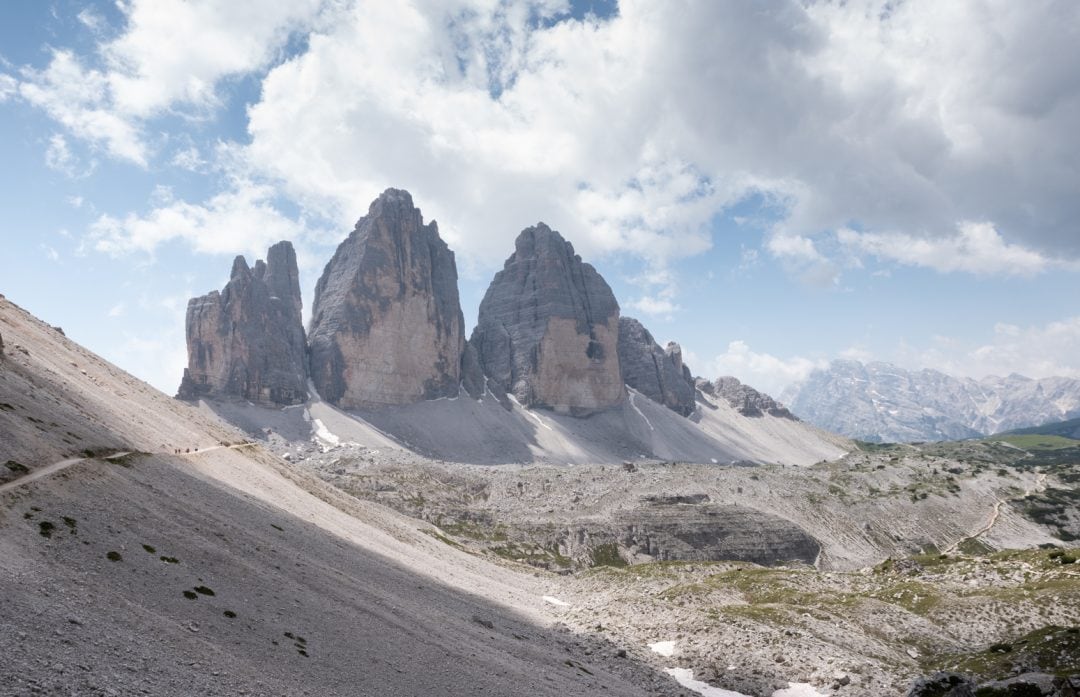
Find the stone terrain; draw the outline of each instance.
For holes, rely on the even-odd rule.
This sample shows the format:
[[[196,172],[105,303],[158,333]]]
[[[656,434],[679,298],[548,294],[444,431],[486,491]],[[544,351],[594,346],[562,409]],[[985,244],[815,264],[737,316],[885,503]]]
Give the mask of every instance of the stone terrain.
[[[766,414],[776,417],[797,420],[795,416],[786,408],[768,395],[760,392],[730,376],[725,376],[712,381],[697,379],[696,387],[704,393],[716,398],[725,400],[741,414],[745,416],[754,417],[762,416]]]
[[[283,240],[269,248],[266,263],[259,259],[251,269],[241,255],[234,260],[230,280],[221,292],[215,291],[189,301],[186,319],[188,363],[177,395],[183,399],[215,398],[219,399],[238,398],[262,404],[288,405],[304,402],[307,397],[306,345],[301,316],[301,300],[296,256],[291,243]]]
[[[56,330],[0,299],[0,328],[7,343],[0,378],[0,459],[9,463],[0,491],[0,653],[0,694],[386,694],[687,695],[663,671],[674,669],[744,695],[902,695],[918,676],[951,669],[983,687],[1014,674],[1047,673],[1053,680],[1079,672],[1080,579],[1068,541],[1075,512],[1080,443],[1039,435],[956,443],[863,447],[840,458],[800,466],[694,464],[646,459],[614,464],[479,466],[430,460],[368,423],[318,400],[301,407],[270,409],[233,401],[193,406],[164,396],[67,340]],[[805,424],[768,415],[745,417],[727,402],[701,394],[695,413],[700,419],[732,419],[812,433]],[[649,423],[698,424],[631,390],[627,409]],[[594,421],[540,411],[519,416],[542,427]],[[220,421],[210,406],[247,418],[258,444]],[[744,553],[761,563],[705,560]],[[454,403],[449,399],[423,403],[427,409]],[[492,412],[509,414],[491,398]]]
[[[597,632],[580,633],[558,623],[543,598],[549,584],[502,561],[489,561],[441,543],[436,528],[340,492],[244,438],[210,412],[167,397],[69,341],[52,328],[0,298],[0,323],[8,348],[0,378],[0,461],[22,466],[0,489],[0,694],[117,695],[422,695],[530,694],[543,695],[685,695],[656,665],[645,646],[619,646]]]
[[[619,307],[609,286],[590,264],[584,263],[560,234],[541,223],[522,231],[515,242],[515,250],[494,278],[481,303],[477,325],[470,339],[490,389],[498,396],[508,395],[527,408],[539,407],[577,416],[586,416],[613,407],[626,399],[618,357]]]
[[[908,371],[887,363],[863,363],[851,360],[834,360],[827,370],[815,370],[807,380],[785,392],[783,399],[796,415],[822,428],[854,438],[874,442],[909,442],[946,440],[976,437],[1080,416],[1080,380],[1056,377],[1035,380],[1017,375],[981,379],[956,378],[934,370]]]
[[[619,317],[618,356],[624,383],[651,399],[684,416],[688,416],[696,409],[695,386],[689,367],[683,364],[681,346],[671,341],[664,350],[657,344],[652,335],[638,320],[628,317]]]
[[[309,339],[311,378],[322,399],[346,409],[383,407],[458,395],[465,338],[454,255],[440,237],[435,221],[425,224],[408,191],[389,189],[376,199],[345,241],[341,243],[316,285]]]

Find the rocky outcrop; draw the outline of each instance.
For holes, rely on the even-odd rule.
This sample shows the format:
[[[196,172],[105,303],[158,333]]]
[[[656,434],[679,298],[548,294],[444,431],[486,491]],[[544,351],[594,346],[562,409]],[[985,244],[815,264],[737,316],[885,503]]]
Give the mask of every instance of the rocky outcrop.
[[[460,307],[454,254],[440,237],[435,221],[425,224],[408,191],[387,189],[371,206],[333,256],[316,285],[309,341],[311,377],[322,398],[343,408],[379,408],[458,394],[464,338],[463,317]]]
[[[688,367],[683,364],[681,348],[676,342],[670,342],[665,350],[658,345],[651,334],[637,319],[622,316],[619,321],[618,354],[623,380],[626,385],[659,403],[684,416],[691,414],[695,408],[695,386]]]
[[[608,284],[592,266],[583,262],[561,235],[542,223],[522,231],[515,242],[515,250],[495,277],[480,304],[477,326],[470,340],[477,352],[479,363],[488,380],[488,388],[500,395],[510,394],[525,406],[549,408],[559,412],[583,417],[619,403],[625,395],[618,357],[619,307]]]
[[[251,269],[242,255],[235,258],[229,282],[221,292],[215,291],[189,301],[186,320],[188,363],[177,396],[183,399],[214,398],[240,398],[266,405],[287,405],[303,402],[307,399],[305,341],[301,317],[301,300],[296,255],[290,242],[282,241],[269,248],[266,263],[259,259]]]
[[[719,378],[714,382],[698,379],[697,388],[703,393],[716,398],[725,400],[740,413],[749,417],[760,417],[766,414],[776,417],[794,420],[798,420],[788,409],[768,395],[760,392],[732,377],[728,376]]]

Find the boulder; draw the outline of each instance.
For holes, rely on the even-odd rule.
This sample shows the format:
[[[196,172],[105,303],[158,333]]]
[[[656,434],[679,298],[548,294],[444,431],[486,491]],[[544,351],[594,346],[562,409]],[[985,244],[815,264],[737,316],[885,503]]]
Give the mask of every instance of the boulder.
[[[619,307],[609,286],[592,266],[582,261],[568,241],[542,223],[522,231],[515,242],[515,250],[490,285],[479,307],[478,322],[471,339],[489,388],[499,396],[510,395],[526,407],[541,407],[576,416],[586,416],[619,404],[625,396],[618,355]]]
[[[691,414],[695,408],[695,386],[688,369],[682,362],[681,346],[671,341],[664,350],[656,343],[652,335],[637,319],[622,316],[619,321],[618,354],[624,383],[638,392],[684,416]]]
[[[918,678],[913,684],[907,693],[907,697],[975,697],[975,684],[967,677],[957,673],[949,672],[939,672],[930,676]]]
[[[696,383],[698,389],[703,393],[719,399],[723,399],[743,415],[750,417],[760,417],[766,414],[776,417],[799,421],[788,409],[768,395],[760,392],[732,377],[728,376],[719,378],[714,382],[699,379]]]
[[[345,409],[368,409],[412,403],[428,399],[457,396],[464,345],[464,322],[459,301],[455,256],[440,237],[435,221],[425,224],[408,191],[388,189],[371,204],[367,215],[360,218],[351,234],[340,245],[316,284],[309,340],[310,370],[313,383],[323,399]]]
[[[305,339],[301,316],[301,300],[296,255],[290,242],[282,241],[269,248],[266,261],[258,260],[251,269],[242,255],[235,258],[230,279],[224,289],[190,300],[187,307],[186,326],[188,362],[177,396],[182,399],[217,398],[239,398],[266,405],[288,405],[307,400]]]

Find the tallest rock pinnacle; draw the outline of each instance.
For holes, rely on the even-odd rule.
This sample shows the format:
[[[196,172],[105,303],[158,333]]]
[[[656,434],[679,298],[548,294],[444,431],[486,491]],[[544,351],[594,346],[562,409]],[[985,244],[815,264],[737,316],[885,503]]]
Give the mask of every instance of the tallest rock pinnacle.
[[[425,225],[408,192],[389,188],[374,202],[333,256],[316,285],[309,345],[311,377],[322,398],[344,408],[377,408],[458,394],[461,358],[464,347],[463,315],[460,308],[454,255],[443,241],[434,222]]]

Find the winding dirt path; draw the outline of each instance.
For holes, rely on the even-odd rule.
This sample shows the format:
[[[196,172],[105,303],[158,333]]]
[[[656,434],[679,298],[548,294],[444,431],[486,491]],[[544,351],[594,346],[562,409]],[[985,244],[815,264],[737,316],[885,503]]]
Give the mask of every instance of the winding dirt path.
[[[113,460],[133,453],[130,451],[122,451],[98,457],[88,457],[70,458],[42,467],[9,482],[0,485],[0,494],[1,494],[42,478],[46,477],[61,471],[81,462],[92,460]],[[163,454],[190,457],[217,450],[226,449],[235,449],[254,446],[256,443],[244,443],[233,445],[218,445],[199,449],[191,452],[181,453],[165,452],[149,454]]]
[[[1037,475],[1035,484],[1032,487],[1025,489],[1024,493],[1018,496],[1006,498],[999,498],[994,505],[991,515],[986,525],[971,535],[962,538],[942,552],[948,554],[954,553],[959,547],[962,544],[968,540],[974,540],[985,534],[991,530],[997,522],[1000,517],[1002,507],[1011,501],[1023,499],[1035,492],[1044,490],[1047,476],[1044,472]]]

